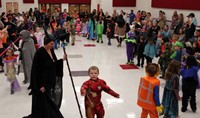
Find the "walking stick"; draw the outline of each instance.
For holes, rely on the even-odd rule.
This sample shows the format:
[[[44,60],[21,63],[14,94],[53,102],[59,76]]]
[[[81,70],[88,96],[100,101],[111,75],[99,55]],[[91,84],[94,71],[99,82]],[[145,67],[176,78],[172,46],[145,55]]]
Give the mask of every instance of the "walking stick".
[[[69,64],[68,60],[66,57],[66,62],[68,69],[71,81],[74,92],[76,100],[78,107],[81,118],[83,118],[82,112],[81,111],[79,102],[75,88],[74,82],[72,76]],[[63,51],[66,56],[66,51],[64,46],[61,47],[63,47]]]

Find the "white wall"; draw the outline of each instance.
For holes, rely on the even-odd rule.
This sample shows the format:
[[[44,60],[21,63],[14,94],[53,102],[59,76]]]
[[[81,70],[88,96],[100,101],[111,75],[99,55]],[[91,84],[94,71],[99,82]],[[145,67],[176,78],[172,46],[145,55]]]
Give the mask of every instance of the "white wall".
[[[2,3],[2,7],[0,8],[0,12],[6,11],[6,2],[18,2],[19,8],[19,12],[25,11],[29,11],[30,7],[31,8],[35,9],[33,8],[38,7],[38,0],[34,0],[34,3],[27,4],[23,3],[23,0],[1,0]]]

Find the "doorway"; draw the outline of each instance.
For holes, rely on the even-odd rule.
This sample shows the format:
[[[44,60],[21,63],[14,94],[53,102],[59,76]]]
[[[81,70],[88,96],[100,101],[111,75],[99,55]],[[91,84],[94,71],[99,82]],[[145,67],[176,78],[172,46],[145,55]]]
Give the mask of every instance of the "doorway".
[[[14,13],[17,13],[15,14],[19,13],[19,7],[18,2],[13,2]]]
[[[80,7],[80,12],[79,10],[80,14],[82,12],[86,12],[90,13],[90,5],[85,4],[81,4]]]
[[[78,12],[79,14],[79,5],[75,4],[70,4],[69,7],[69,13],[71,16],[74,12],[75,10],[77,14]]]
[[[90,12],[90,5],[88,4],[69,4],[69,10],[68,10],[70,15],[74,12],[72,11],[76,11],[79,15],[79,13],[87,11],[89,14]]]
[[[12,9],[12,2],[6,2],[6,13],[7,13],[11,12],[11,14],[13,10]]]

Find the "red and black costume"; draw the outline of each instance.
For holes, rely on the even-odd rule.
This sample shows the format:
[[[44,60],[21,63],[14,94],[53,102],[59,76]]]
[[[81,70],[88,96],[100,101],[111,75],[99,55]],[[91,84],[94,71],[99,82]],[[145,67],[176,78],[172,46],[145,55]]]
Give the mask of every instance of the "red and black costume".
[[[105,81],[101,79],[97,78],[99,79],[95,80],[89,79],[88,81],[84,82],[81,88],[81,95],[84,95],[85,90],[86,92],[85,97],[85,101],[86,117],[89,118],[94,118],[95,114],[97,115],[97,118],[103,118],[105,113],[104,110],[103,103],[102,105],[101,98],[101,92],[104,91],[109,94],[115,97],[119,97],[119,94],[115,92],[111,89],[109,88],[111,87],[107,86]]]

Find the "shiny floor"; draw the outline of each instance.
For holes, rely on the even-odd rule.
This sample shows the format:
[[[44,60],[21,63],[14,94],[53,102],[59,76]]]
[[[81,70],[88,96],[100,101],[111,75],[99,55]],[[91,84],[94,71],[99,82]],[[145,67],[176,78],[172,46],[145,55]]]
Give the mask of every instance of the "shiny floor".
[[[120,94],[120,98],[118,99],[113,97],[109,95],[102,91],[102,101],[104,105],[105,111],[105,118],[140,118],[141,108],[137,106],[137,94],[140,77],[146,75],[143,68],[138,69],[126,70],[122,70],[119,64],[126,64],[126,53],[124,41],[122,47],[118,48],[116,40],[112,38],[112,45],[110,46],[107,45],[107,39],[105,35],[103,38],[105,43],[97,43],[94,41],[88,40],[84,37],[76,36],[76,42],[75,46],[67,45],[66,50],[69,56],[69,62],[71,71],[87,71],[90,66],[95,65],[99,67],[100,71],[99,79],[100,78],[104,79],[111,88]],[[6,80],[6,77],[1,72],[0,77],[0,118],[21,118],[26,115],[30,114],[31,110],[31,97],[27,95],[30,92],[26,89],[28,85],[24,85],[22,82],[24,77],[22,72],[17,78],[20,82],[21,86],[21,91],[17,92],[13,95],[10,95],[10,88],[9,84]],[[80,118],[78,108],[69,75],[68,69],[66,63],[64,63],[64,67],[63,88],[63,99],[61,109],[60,109],[65,118]],[[88,80],[90,78],[87,76],[74,76],[73,78],[78,98],[84,118],[85,118],[84,97],[80,96],[80,87],[84,81]],[[200,91],[197,89],[197,112],[193,113],[189,106],[187,112],[183,113],[179,112],[179,117],[182,118],[198,118],[200,115]],[[61,48],[55,51],[58,58],[62,58],[63,52]],[[161,80],[160,95],[160,99],[162,99],[164,80]],[[95,44],[97,47],[84,47],[84,44]],[[181,106],[181,102],[179,102],[179,111]],[[152,61],[157,62],[156,58]],[[135,61],[136,64],[136,58]]]

